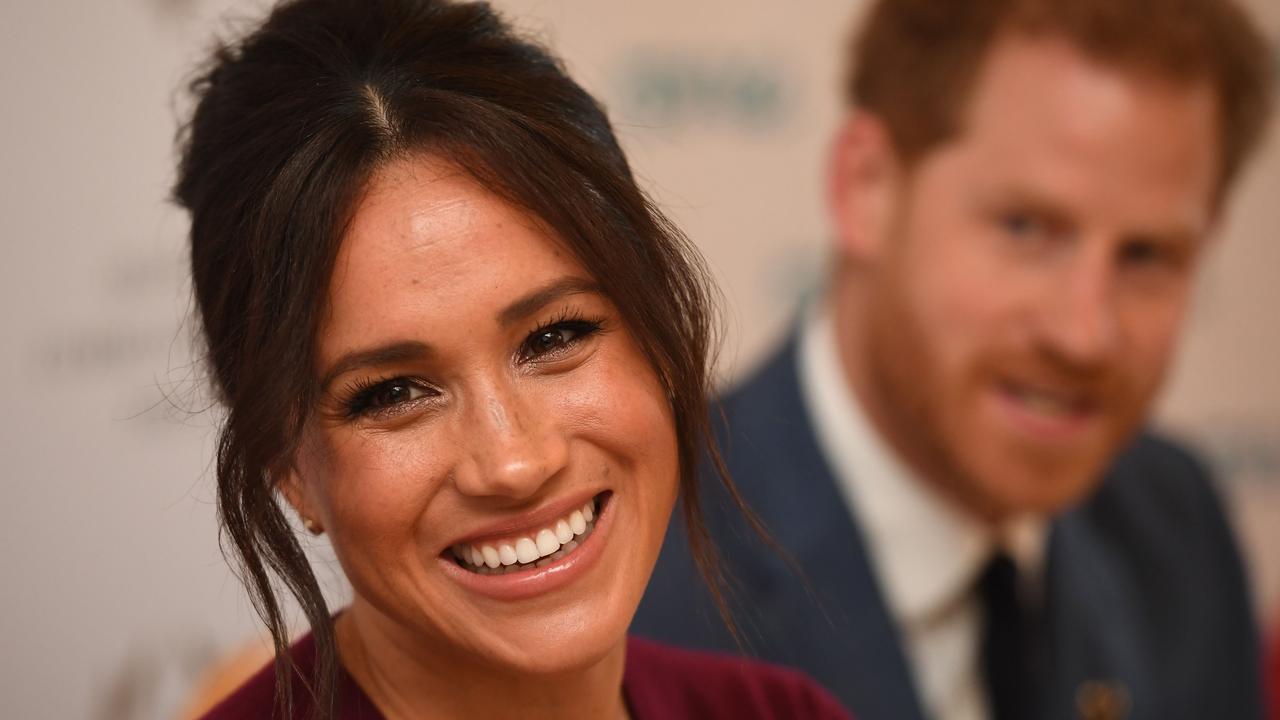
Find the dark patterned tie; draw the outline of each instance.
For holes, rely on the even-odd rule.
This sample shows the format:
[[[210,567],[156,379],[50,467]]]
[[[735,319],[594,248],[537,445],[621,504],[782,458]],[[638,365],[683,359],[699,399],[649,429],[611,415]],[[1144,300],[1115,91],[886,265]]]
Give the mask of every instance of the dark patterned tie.
[[[1032,663],[1029,632],[1030,624],[1026,608],[1019,598],[1018,566],[1006,555],[1001,553],[993,557],[982,575],[980,588],[984,612],[984,630],[981,650],[992,720],[1026,720],[1031,717],[1032,699]]]

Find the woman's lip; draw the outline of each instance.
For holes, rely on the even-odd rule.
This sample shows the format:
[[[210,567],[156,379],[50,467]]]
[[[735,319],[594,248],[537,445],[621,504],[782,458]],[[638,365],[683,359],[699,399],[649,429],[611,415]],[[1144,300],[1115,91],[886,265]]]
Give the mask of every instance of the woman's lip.
[[[585,573],[599,560],[609,539],[608,535],[612,528],[616,495],[610,494],[609,500],[601,509],[593,530],[579,547],[559,560],[548,565],[527,570],[496,575],[483,575],[464,568],[450,557],[439,557],[438,561],[446,575],[470,591],[494,599],[504,601],[514,601],[526,599],[564,587]]]
[[[606,491],[603,487],[592,490],[579,492],[547,504],[533,511],[510,517],[481,527],[464,536],[452,541],[440,551],[443,556],[450,556],[450,549],[457,545],[470,545],[495,544],[501,541],[536,535],[539,530],[553,526],[559,520],[567,516],[575,509],[579,509],[598,495]]]

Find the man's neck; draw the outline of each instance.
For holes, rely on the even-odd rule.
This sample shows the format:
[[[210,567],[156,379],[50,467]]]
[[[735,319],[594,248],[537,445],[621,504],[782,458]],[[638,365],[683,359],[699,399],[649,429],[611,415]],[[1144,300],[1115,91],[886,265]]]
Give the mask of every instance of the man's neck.
[[[1043,518],[1031,515],[994,519],[976,513],[945,490],[948,484],[929,478],[892,439],[887,423],[875,419],[869,397],[882,399],[850,372],[849,335],[841,343],[841,331],[850,327],[849,317],[842,325],[837,311],[841,298],[827,298],[827,303],[812,309],[801,330],[798,361],[802,393],[818,442],[837,483],[870,540],[896,602],[895,609],[911,615],[966,584],[994,546],[1011,553],[1022,568],[1035,575],[1042,562],[1046,526]],[[951,558],[940,567],[934,564],[938,557]]]

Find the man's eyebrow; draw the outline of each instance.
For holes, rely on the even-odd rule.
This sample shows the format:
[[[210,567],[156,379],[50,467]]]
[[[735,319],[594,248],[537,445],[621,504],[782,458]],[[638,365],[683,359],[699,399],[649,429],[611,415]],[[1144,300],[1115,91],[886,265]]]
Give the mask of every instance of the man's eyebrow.
[[[432,349],[428,344],[416,341],[400,341],[369,349],[350,352],[339,358],[323,376],[320,385],[322,391],[326,390],[334,380],[344,374],[356,369],[406,361],[417,360],[432,354]]]
[[[1021,207],[1034,213],[1054,225],[1059,229],[1072,229],[1075,224],[1071,212],[1052,200],[1037,193],[1017,189],[999,194],[993,194],[986,203],[994,208]],[[1155,224],[1148,226],[1140,226],[1125,230],[1121,235],[1125,241],[1138,241],[1175,244],[1193,247],[1208,233],[1208,229],[1197,230],[1194,222],[1185,223],[1175,222],[1168,224]]]
[[[987,206],[997,210],[1021,209],[1032,213],[1059,228],[1065,228],[1073,226],[1072,214],[1068,209],[1045,194],[1036,191],[1019,188],[998,190],[984,197]]]
[[[554,281],[521,297],[499,312],[497,319],[502,326],[509,326],[527,317],[552,302],[566,296],[583,293],[600,293],[600,286],[595,281],[579,277],[569,276]]]

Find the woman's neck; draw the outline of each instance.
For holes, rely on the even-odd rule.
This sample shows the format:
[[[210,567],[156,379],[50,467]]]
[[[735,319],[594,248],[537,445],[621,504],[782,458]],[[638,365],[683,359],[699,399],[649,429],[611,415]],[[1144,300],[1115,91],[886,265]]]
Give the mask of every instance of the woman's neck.
[[[585,717],[624,720],[629,717],[623,697],[622,686],[626,644],[624,637],[603,659],[587,667],[552,675],[532,675],[503,671],[474,659],[432,651],[405,638],[409,633],[389,627],[390,623],[373,608],[353,606],[337,618],[336,639],[342,664],[388,720],[521,717],[530,720],[561,720],[566,717]]]

